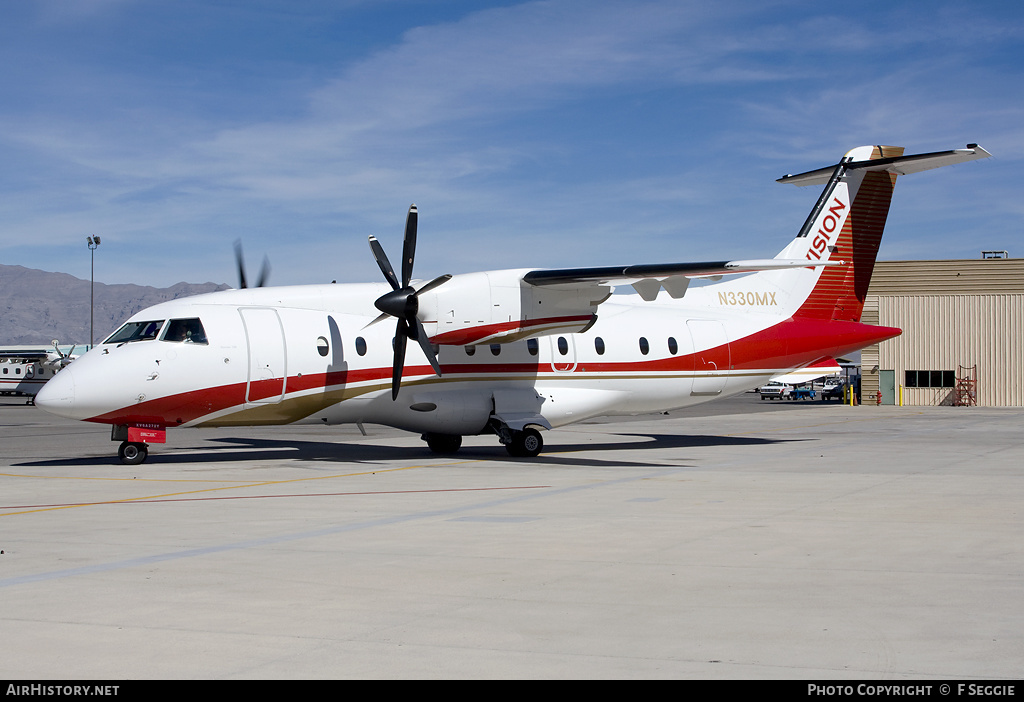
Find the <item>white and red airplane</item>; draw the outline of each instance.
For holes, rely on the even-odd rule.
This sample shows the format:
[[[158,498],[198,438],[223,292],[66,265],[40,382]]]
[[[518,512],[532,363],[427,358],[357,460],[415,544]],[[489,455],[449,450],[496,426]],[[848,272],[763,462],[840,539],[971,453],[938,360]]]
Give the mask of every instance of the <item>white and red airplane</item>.
[[[540,432],[594,417],[667,411],[731,395],[762,385],[771,377],[851,352],[901,333],[900,329],[860,324],[862,308],[897,176],[990,156],[972,143],[964,149],[905,156],[901,147],[865,146],[850,150],[837,165],[778,180],[799,185],[825,184],[824,190],[796,237],[775,259],[548,270],[504,270],[440,276],[423,285],[412,280],[418,210],[409,208],[399,279],[374,236],[369,245],[388,283],[243,288],[170,301],[139,312],[102,343],[59,373],[37,393],[35,405],[60,416],[111,425],[122,463],[144,462],[149,444],[166,442],[166,428],[302,424],[376,423],[420,433],[434,452],[454,453],[465,435],[494,433],[512,456],[536,456],[544,446]],[[748,276],[690,288],[691,279],[749,272]],[[631,284],[640,296],[611,296],[615,284]],[[378,322],[397,317],[397,327]]]

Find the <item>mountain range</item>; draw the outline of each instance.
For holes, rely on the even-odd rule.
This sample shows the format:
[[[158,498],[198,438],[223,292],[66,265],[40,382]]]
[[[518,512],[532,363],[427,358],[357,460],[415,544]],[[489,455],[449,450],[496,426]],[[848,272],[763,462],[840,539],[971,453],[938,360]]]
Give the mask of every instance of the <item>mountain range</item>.
[[[55,338],[62,344],[88,345],[90,341],[90,282],[65,274],[0,264],[0,346],[34,344],[49,344]],[[195,284],[182,282],[168,288],[159,288],[129,284],[105,284],[96,282],[94,292],[94,339],[97,344],[114,331],[131,315],[154,304],[182,297],[227,289],[230,285],[210,283]]]

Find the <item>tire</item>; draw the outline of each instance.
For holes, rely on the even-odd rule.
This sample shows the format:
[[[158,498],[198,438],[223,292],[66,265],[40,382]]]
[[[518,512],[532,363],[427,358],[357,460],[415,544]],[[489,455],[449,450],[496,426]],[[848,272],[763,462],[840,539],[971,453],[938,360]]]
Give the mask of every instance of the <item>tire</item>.
[[[528,428],[522,431],[515,432],[510,443],[506,445],[506,449],[509,454],[514,457],[535,457],[540,454],[543,448],[543,439],[539,431]]]
[[[143,463],[148,456],[148,447],[145,443],[131,442],[125,441],[120,446],[118,452],[118,456],[121,462],[126,465],[137,465]]]
[[[423,434],[423,439],[426,441],[429,448],[434,454],[448,455],[456,453],[461,448],[462,442],[462,435],[456,435],[432,433]]]

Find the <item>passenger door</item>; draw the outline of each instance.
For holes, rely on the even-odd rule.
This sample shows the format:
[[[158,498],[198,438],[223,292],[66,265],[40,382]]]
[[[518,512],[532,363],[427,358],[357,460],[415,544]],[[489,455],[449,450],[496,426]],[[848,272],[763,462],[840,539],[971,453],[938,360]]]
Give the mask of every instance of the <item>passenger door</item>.
[[[280,402],[286,392],[286,354],[283,328],[277,311],[271,308],[239,308],[246,335],[248,350],[248,375],[246,393],[246,403],[271,404]]]

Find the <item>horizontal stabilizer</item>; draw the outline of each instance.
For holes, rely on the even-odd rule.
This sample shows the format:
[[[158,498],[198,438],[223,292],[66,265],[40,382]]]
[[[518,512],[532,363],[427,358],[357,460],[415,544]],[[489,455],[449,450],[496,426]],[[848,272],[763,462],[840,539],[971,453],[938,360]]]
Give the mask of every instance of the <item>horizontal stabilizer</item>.
[[[885,171],[898,175],[904,175],[989,157],[991,154],[976,144],[968,144],[966,149],[961,149],[921,154],[855,161],[845,164],[846,171],[858,170],[875,171]],[[821,185],[827,184],[837,167],[834,165],[794,175],[785,175],[776,181],[800,186]]]

